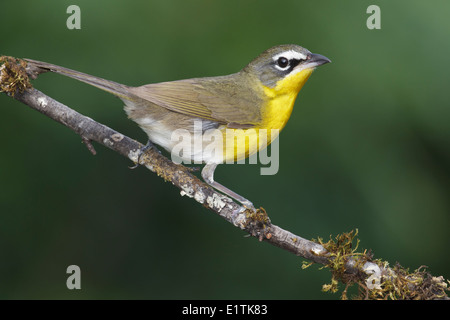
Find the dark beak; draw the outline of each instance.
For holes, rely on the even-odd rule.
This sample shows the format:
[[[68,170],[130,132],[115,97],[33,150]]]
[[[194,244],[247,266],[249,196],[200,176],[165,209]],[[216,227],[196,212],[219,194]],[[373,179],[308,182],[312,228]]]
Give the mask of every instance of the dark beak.
[[[331,60],[324,56],[319,54],[311,54],[308,58],[306,62],[308,67],[316,67],[331,62]]]

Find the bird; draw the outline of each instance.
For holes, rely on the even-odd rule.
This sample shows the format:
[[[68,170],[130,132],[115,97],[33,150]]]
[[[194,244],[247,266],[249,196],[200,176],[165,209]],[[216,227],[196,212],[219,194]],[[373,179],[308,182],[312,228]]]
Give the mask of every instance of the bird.
[[[254,203],[214,180],[214,172],[218,165],[224,163],[232,163],[246,158],[267,147],[285,126],[291,115],[298,94],[316,67],[332,62],[323,55],[312,53],[307,49],[295,44],[285,44],[272,47],[264,51],[238,72],[223,76],[203,77],[147,84],[135,87],[122,84],[49,63],[25,58],[27,63],[44,70],[54,72],[81,81],[115,95],[125,103],[124,109],[129,118],[138,124],[148,136],[149,140],[148,146],[156,144],[182,160],[205,164],[200,174],[204,181],[215,189],[239,202],[247,209],[255,210]],[[213,138],[196,140],[186,138],[188,135],[196,137],[212,132]]]

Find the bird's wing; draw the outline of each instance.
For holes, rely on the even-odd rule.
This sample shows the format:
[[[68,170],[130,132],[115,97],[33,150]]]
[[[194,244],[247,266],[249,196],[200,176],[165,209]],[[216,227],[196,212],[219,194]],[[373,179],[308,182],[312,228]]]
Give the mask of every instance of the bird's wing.
[[[247,128],[255,126],[261,122],[261,110],[264,103],[262,90],[256,82],[253,86],[242,80],[237,80],[240,75],[237,74],[228,76],[192,79],[158,83],[132,88],[134,94],[143,99],[156,104],[169,110],[190,116],[215,121],[226,124],[230,127],[239,128]]]

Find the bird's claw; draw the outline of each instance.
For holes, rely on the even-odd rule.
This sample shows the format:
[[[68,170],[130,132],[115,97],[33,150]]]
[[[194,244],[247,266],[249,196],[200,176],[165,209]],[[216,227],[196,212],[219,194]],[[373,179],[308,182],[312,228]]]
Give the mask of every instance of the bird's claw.
[[[153,147],[156,148],[150,140],[148,140],[147,144],[141,148],[139,149],[139,153],[137,161],[134,166],[128,167],[131,169],[135,169],[140,165],[140,161],[143,154],[148,150]]]

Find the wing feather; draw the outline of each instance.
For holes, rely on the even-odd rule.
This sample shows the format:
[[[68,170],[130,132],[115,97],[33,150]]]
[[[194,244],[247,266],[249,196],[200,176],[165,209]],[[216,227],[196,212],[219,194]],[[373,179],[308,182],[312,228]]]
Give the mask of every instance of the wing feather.
[[[232,75],[219,77],[201,78],[151,84],[133,88],[133,93],[139,97],[172,111],[191,116],[227,124],[234,124],[238,127],[254,126],[261,122],[261,109],[265,102],[261,97],[263,97],[262,88],[256,81],[253,82],[247,78],[243,79],[241,73]]]

